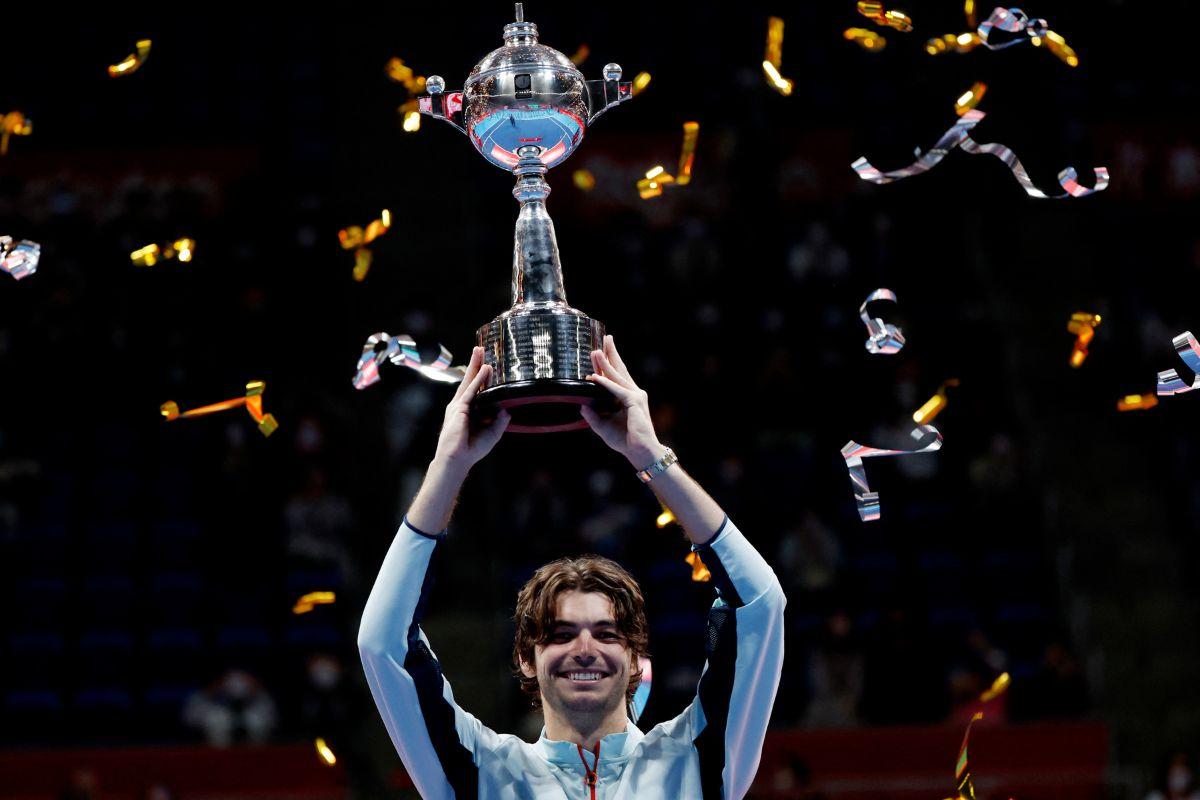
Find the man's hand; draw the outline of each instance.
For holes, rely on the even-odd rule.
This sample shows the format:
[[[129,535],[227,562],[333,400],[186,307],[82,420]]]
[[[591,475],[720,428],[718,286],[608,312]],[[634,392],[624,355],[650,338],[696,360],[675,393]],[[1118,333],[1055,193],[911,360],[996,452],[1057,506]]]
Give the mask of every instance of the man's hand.
[[[483,363],[483,348],[475,347],[463,379],[446,409],[434,460],[453,473],[464,477],[471,467],[489,453],[499,441],[509,424],[510,416],[507,411],[501,410],[496,419],[488,425],[473,431],[470,424],[470,404],[475,396],[488,381],[492,368]]]
[[[621,410],[610,416],[602,416],[586,405],[581,407],[581,414],[590,427],[610,447],[625,456],[636,469],[642,469],[659,459],[667,449],[657,440],[649,410],[647,393],[636,385],[616,348],[612,336],[605,336],[604,350],[593,350],[591,356],[595,372],[586,379],[604,386],[619,402]]]

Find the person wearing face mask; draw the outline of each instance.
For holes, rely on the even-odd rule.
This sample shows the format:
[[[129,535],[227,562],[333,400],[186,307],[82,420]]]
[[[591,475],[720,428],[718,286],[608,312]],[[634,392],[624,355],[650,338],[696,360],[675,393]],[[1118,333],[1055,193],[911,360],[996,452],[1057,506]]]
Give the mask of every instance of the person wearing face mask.
[[[1157,776],[1155,786],[1144,800],[1200,800],[1200,789],[1197,785],[1192,763],[1186,753],[1176,751],[1168,760]]]
[[[609,336],[603,349],[592,352],[594,373],[588,379],[608,389],[621,408],[610,417],[583,406],[581,413],[591,429],[632,464],[638,475],[673,513],[711,573],[718,596],[709,615],[706,664],[693,702],[678,716],[644,733],[631,720],[631,704],[648,647],[643,596],[635,580],[614,561],[596,556],[557,560],[539,569],[517,596],[514,666],[523,687],[543,710],[545,726],[536,744],[493,731],[458,706],[419,623],[428,598],[430,560],[443,537],[459,490],[469,471],[501,438],[510,418],[505,413],[478,431],[469,426],[469,404],[491,375],[476,347],[462,383],[448,406],[436,451],[422,485],[388,553],[362,615],[358,644],[370,689],[394,744],[417,789],[425,799],[582,798],[589,800],[631,800],[635,798],[742,798],[755,775],[782,668],[784,594],[773,571],[709,495],[676,462],[674,453],[657,441],[646,395],[633,380]]]

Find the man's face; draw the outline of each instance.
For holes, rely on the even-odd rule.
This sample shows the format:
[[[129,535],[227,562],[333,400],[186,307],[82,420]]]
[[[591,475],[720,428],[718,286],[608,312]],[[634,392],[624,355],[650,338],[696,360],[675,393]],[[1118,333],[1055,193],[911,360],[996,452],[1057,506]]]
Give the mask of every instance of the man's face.
[[[605,714],[624,705],[630,674],[633,668],[632,655],[617,627],[611,601],[603,594],[571,590],[559,596],[549,643],[535,647],[535,665],[521,664],[522,672],[529,677],[536,675],[543,704],[569,718],[572,714]]]

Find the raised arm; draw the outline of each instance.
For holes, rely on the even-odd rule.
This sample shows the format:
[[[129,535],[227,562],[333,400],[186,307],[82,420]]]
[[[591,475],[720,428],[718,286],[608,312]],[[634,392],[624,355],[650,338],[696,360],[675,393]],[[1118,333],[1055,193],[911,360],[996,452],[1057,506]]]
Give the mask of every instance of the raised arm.
[[[438,446],[421,488],[387,554],[366,605],[359,630],[358,645],[368,684],[392,741],[418,791],[426,798],[477,797],[476,751],[495,735],[454,702],[453,694],[419,624],[431,589],[430,562],[442,538],[460,489],[471,467],[495,445],[508,425],[508,415],[502,414],[492,425],[478,432],[470,429],[468,415],[470,401],[487,380],[490,367],[482,364],[482,351],[476,347],[464,379],[447,408]]]
[[[647,394],[636,385],[609,336],[602,351],[593,352],[594,375],[588,378],[606,387],[621,402],[622,410],[610,417],[601,417],[585,407],[583,414],[590,426],[611,447],[626,456],[633,468],[650,478],[648,486],[674,514],[711,573],[717,596],[709,615],[705,665],[694,702],[682,714],[664,725],[666,736],[693,743],[698,754],[705,797],[740,798],[748,791],[756,772],[781,673],[784,648],[784,593],[772,569],[708,494],[676,462],[662,469],[667,448],[658,441],[650,419]]]

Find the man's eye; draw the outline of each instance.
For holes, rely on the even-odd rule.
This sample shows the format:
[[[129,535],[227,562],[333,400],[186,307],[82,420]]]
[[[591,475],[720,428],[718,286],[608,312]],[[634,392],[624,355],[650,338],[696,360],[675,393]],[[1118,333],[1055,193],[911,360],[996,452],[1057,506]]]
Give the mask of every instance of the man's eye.
[[[609,640],[619,640],[620,636],[614,632],[607,631],[597,634],[597,638]]]
[[[551,634],[551,641],[556,642],[562,642],[569,641],[572,637],[571,633],[562,632]]]

